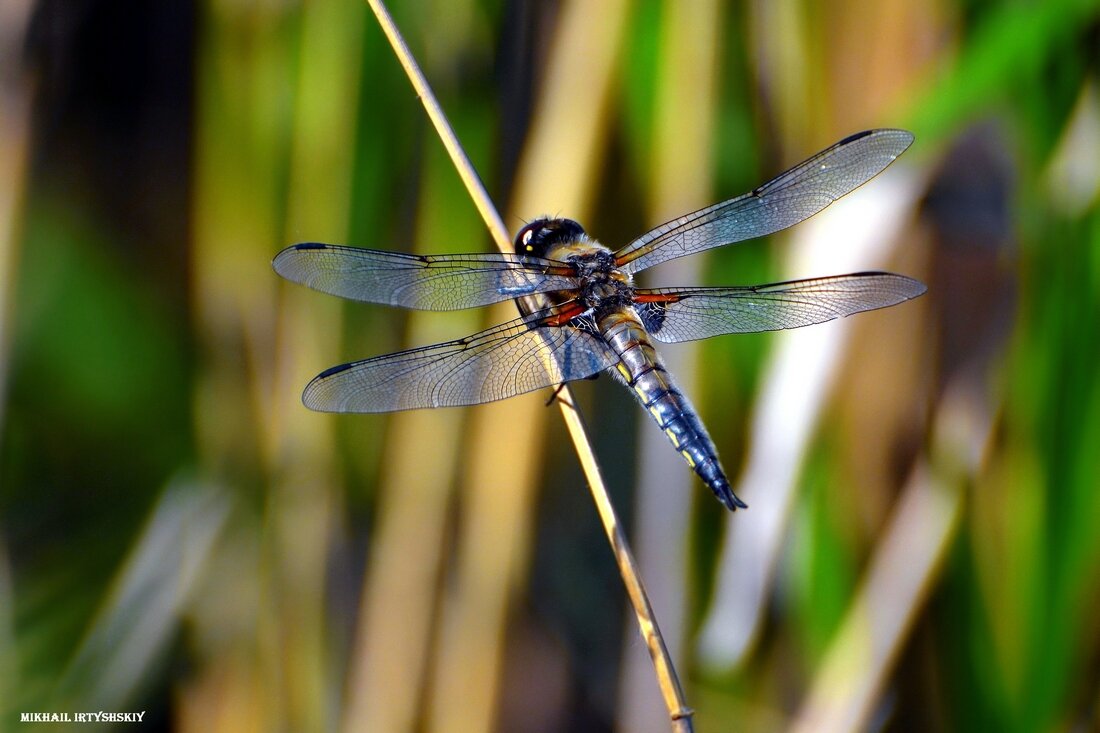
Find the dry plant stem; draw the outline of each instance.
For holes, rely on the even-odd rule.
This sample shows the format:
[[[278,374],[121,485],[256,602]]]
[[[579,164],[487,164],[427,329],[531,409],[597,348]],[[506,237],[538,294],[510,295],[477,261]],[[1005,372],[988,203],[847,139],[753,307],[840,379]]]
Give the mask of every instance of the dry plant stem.
[[[512,243],[510,235],[474,168],[464,151],[433,93],[423,73],[381,0],[367,0],[424,107],[474,202],[499,248],[505,252],[510,251]]]
[[[683,733],[693,730],[691,719],[692,711],[685,703],[681,686],[652,610],[632,554],[605,487],[579,413],[574,409],[571,392],[566,385],[559,394],[558,401],[617,562],[641,631],[654,662],[660,688],[675,732]],[[427,81],[381,0],[367,0],[415,89],[445,147],[499,248],[504,252],[511,252],[511,238],[488,194],[450,126]]]

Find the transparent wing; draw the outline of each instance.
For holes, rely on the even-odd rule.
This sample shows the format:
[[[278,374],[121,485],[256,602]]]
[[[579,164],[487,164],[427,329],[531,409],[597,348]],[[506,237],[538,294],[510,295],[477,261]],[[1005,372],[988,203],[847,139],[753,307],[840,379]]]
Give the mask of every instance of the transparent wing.
[[[272,262],[277,273],[289,280],[323,292],[355,300],[423,310],[454,310],[485,305],[532,294],[568,289],[576,285],[573,268],[562,263],[540,258],[515,254],[416,255],[317,243],[301,243],[289,247],[278,254]]]
[[[307,385],[302,402],[311,409],[329,412],[381,412],[477,404],[493,401],[587,377],[612,365],[616,358],[601,338],[594,334],[594,325],[579,316],[565,325],[557,325],[561,319],[554,309],[545,309],[465,338],[329,368]]]
[[[865,311],[891,306],[921,295],[927,288],[919,281],[891,273],[866,272],[746,287],[637,290],[635,296],[638,310],[647,329],[655,339],[664,342],[683,342],[724,334],[758,332],[802,327]]]
[[[909,147],[913,140],[912,134],[904,130],[881,129],[857,133],[833,145],[747,194],[700,210],[663,224],[638,238],[615,253],[616,264],[628,272],[635,273],[662,262],[720,246],[777,232],[805,220],[874,177]]]

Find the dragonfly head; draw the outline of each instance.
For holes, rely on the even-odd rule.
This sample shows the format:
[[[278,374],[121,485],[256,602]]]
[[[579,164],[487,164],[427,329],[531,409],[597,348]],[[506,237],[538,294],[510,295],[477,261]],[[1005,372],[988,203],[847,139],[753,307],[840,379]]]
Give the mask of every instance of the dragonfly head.
[[[582,226],[575,221],[563,218],[540,218],[531,222],[521,229],[516,236],[514,244],[517,253],[523,255],[530,255],[544,257],[549,250],[555,246],[579,240],[585,238],[585,232]]]

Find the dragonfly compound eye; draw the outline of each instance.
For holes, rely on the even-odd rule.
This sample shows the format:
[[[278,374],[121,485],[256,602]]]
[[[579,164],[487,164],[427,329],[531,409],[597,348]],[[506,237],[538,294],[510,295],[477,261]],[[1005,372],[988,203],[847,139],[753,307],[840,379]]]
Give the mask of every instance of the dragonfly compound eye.
[[[517,253],[543,257],[553,246],[575,241],[583,237],[585,233],[580,224],[573,220],[561,218],[541,218],[533,221],[520,230],[516,237],[514,245]]]

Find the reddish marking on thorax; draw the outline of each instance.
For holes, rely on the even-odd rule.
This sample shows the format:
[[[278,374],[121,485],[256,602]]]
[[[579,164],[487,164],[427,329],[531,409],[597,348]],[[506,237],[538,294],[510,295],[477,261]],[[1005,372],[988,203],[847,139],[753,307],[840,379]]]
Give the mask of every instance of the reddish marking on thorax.
[[[562,305],[556,312],[546,317],[544,320],[545,325],[558,327],[566,325],[569,321],[583,313],[584,309],[581,304],[574,302]]]

